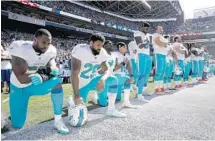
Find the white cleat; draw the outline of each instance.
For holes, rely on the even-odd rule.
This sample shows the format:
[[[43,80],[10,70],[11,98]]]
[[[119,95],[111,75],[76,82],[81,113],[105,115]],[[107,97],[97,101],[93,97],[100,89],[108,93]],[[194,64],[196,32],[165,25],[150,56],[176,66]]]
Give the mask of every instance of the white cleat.
[[[138,101],[141,101],[147,103],[150,102],[143,97],[145,96],[140,95],[138,95]]]
[[[109,116],[113,117],[122,118],[123,118],[127,116],[123,113],[118,111],[119,110],[114,109],[112,110],[107,110],[106,115]]]
[[[130,103],[123,103],[123,108],[127,108],[136,109],[139,107],[133,105],[129,102]]]
[[[58,130],[60,134],[68,134],[69,133],[69,129],[65,126],[62,120],[58,120],[60,121],[55,121],[54,126],[54,128]]]

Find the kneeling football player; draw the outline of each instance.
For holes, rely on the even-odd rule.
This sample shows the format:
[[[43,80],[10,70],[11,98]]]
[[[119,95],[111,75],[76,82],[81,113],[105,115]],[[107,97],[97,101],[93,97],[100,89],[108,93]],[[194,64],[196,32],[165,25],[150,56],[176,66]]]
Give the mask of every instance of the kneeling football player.
[[[113,60],[111,60],[111,57],[107,53],[103,47],[105,40],[105,39],[102,35],[98,34],[95,34],[90,37],[90,43],[88,44],[79,44],[75,46],[72,52],[72,73],[71,75],[72,85],[74,92],[74,101],[76,105],[82,104],[87,101],[87,98],[90,90],[98,90],[96,91],[101,92],[106,84],[110,86],[108,90],[108,106],[106,114],[109,116],[118,117],[124,117],[127,115],[116,110],[115,105],[116,96],[118,88],[118,82],[117,78],[112,75],[111,71],[113,64]],[[98,69],[100,66],[103,72],[105,72],[101,75],[98,75]]]
[[[60,133],[65,134],[69,132],[68,128],[63,123],[61,118],[63,101],[63,94],[62,83],[61,79],[57,77],[59,72],[56,66],[55,58],[57,54],[56,48],[52,44],[51,46],[52,38],[51,33],[45,29],[39,29],[35,34],[35,38],[33,42],[29,41],[15,41],[9,46],[12,57],[12,69],[10,89],[11,89],[9,100],[11,117],[12,126],[16,128],[20,128],[24,126],[27,114],[28,101],[31,96],[45,95],[51,92],[51,97],[53,105],[54,113],[54,126]]]

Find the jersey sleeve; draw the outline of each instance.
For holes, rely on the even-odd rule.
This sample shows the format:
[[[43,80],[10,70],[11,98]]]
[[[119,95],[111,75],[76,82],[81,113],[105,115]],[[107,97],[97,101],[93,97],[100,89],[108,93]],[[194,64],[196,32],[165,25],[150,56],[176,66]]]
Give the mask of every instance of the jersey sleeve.
[[[137,37],[142,36],[141,32],[137,31],[135,32],[134,33],[134,37]]]
[[[72,57],[73,57],[79,60],[82,60],[84,56],[83,49],[83,47],[79,45],[78,45],[74,47],[72,51]]]
[[[111,60],[112,59],[111,55],[108,54],[105,49],[102,48],[100,54],[101,52],[101,57],[100,55],[101,61],[100,59],[101,62],[100,63],[104,62],[108,60]]]
[[[14,43],[13,41],[9,47],[9,51],[11,56],[15,56],[20,58],[25,59],[24,53],[22,48],[21,43],[20,41],[14,41]]]

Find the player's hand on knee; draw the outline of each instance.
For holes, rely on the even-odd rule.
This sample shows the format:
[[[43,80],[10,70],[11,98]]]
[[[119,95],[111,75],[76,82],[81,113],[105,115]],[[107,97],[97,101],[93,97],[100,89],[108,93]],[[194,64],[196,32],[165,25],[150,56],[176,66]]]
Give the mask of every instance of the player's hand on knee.
[[[100,80],[97,85],[96,87],[98,92],[100,92],[104,89],[105,83],[103,80]]]
[[[36,74],[33,74],[29,75],[29,79],[30,78],[33,85],[37,85],[42,83],[43,81],[43,80],[40,74],[34,73]]]

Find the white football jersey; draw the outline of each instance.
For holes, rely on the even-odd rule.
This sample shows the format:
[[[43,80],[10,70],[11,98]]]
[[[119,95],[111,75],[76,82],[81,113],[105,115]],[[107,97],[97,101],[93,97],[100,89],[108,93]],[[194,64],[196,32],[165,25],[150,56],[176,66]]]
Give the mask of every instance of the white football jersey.
[[[173,49],[174,49],[179,60],[184,60],[185,58],[185,54],[183,54],[177,51],[176,48],[182,47],[184,45],[178,42],[174,42],[176,43],[173,43]]]
[[[160,37],[160,39],[167,43],[168,43],[168,40],[164,38],[161,34],[157,33],[154,33],[152,37],[152,42],[154,49],[154,53],[157,54],[167,55],[167,48],[165,47],[161,47],[155,43],[155,38]]]
[[[49,46],[48,50],[44,53],[40,55],[38,55],[37,51],[36,53],[33,47],[33,42],[31,41],[25,41],[19,40],[21,41],[15,41],[10,45],[9,50],[11,54],[11,56],[15,56],[21,58],[26,61],[26,62],[28,66],[28,70],[34,72],[36,72],[39,68],[40,67],[45,67],[51,59],[56,57],[57,56],[57,52],[55,47],[52,45]],[[21,84],[18,80],[13,72],[12,72],[10,80],[12,84],[16,86],[17,87],[21,88],[29,86],[32,83],[26,84]]]
[[[134,31],[134,38],[140,36],[142,39],[143,43],[146,43],[150,41],[150,39],[149,34],[144,34],[144,33],[140,31],[136,31],[135,33]],[[136,41],[135,42],[137,46],[137,49],[138,53],[141,53],[149,55],[150,53],[150,47],[148,43],[147,48],[144,48],[140,49],[137,44]]]
[[[101,63],[106,61],[110,59],[110,55],[108,54],[104,48],[101,48],[99,55],[94,56],[91,50],[90,45],[86,44],[79,44],[75,46],[72,51],[72,56],[77,59],[81,61],[81,69],[79,75],[79,88],[81,88],[87,85],[91,80],[93,78],[99,73],[97,73],[99,66],[100,68]]]
[[[192,54],[191,55],[191,60],[195,61],[199,61],[199,60],[198,56],[196,56]]]
[[[128,48],[130,53],[130,57],[133,59],[137,60],[138,55],[137,50],[138,52],[138,47],[135,41],[131,41],[128,45]]]
[[[124,57],[120,52],[116,51],[118,52],[112,52],[111,54],[114,59],[117,60],[117,64],[115,65],[118,65],[124,61],[126,59],[128,59],[130,62],[130,57],[127,53]],[[122,68],[116,71],[113,72],[116,74],[120,74],[124,75],[128,73],[126,67],[127,66],[122,66],[124,67],[120,67]]]

